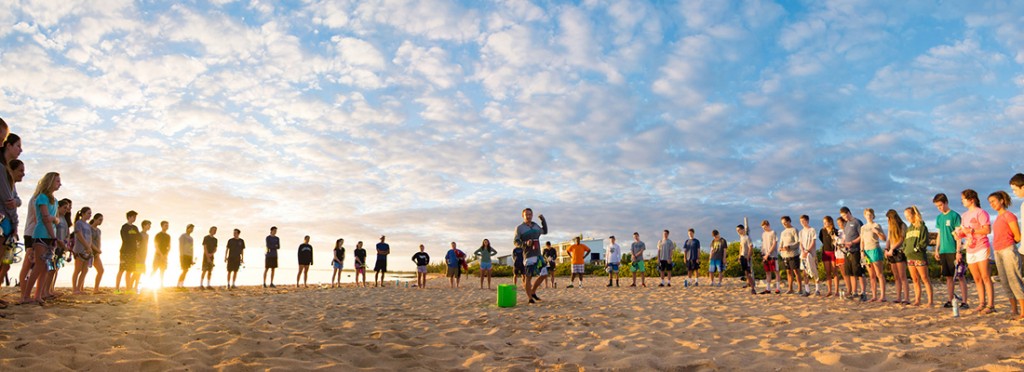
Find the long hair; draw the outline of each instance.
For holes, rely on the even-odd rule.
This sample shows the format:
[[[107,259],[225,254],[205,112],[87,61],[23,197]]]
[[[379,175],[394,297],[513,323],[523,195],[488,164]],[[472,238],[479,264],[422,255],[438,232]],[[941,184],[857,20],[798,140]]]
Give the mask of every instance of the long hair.
[[[823,228],[824,227],[827,232],[831,235],[834,233],[836,229],[834,219],[830,216],[826,216],[823,218],[824,224]]]
[[[51,203],[55,202],[53,195],[54,191],[53,186],[54,180],[60,177],[59,173],[55,172],[49,172],[44,175],[38,182],[35,190],[31,199],[34,203],[37,198],[40,194],[47,196],[47,197]]]
[[[90,207],[86,206],[79,210],[75,215],[74,221],[77,225],[78,220],[79,222],[85,214],[91,211]]]
[[[924,222],[923,221],[921,213],[916,205],[912,205],[911,207],[906,208],[906,211],[910,213],[909,221],[908,221],[911,225],[916,226]]]
[[[890,242],[896,240],[901,240],[905,233],[906,225],[902,219],[899,215],[899,213],[892,209],[887,211],[886,215],[888,219],[889,233],[888,237]]]
[[[2,156],[4,164],[3,165],[8,178],[9,185],[12,189],[14,185],[13,172],[15,168],[12,164],[12,161],[17,159],[11,159],[10,163],[6,158],[6,152],[8,147],[13,145],[21,141],[20,137],[14,133],[10,133],[7,138],[0,147],[0,156]]]
[[[96,213],[96,215],[95,213],[90,221],[89,222],[91,226],[92,224],[95,228],[97,222],[101,221],[103,218],[103,214],[101,213]]]
[[[61,216],[64,220],[67,226],[71,226],[72,224],[72,219],[70,210],[69,208],[68,212]],[[65,198],[59,201],[58,206],[60,207],[67,206],[71,206],[73,202],[69,199]]]

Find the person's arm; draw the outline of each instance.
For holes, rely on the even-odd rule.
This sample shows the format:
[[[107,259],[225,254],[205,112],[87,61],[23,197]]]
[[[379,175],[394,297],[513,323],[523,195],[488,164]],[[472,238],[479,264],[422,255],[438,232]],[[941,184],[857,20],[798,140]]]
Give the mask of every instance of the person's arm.
[[[546,235],[548,232],[548,226],[545,218],[542,214],[538,216],[538,217],[541,222],[542,230],[542,235]]]
[[[1018,220],[1015,218],[1008,223],[1012,234],[1014,238],[1015,243],[1019,243],[1021,240],[1021,235],[1020,228]]]
[[[489,251],[491,256],[493,256],[497,255],[498,252],[493,248],[492,247],[488,247]]]
[[[37,204],[37,209],[42,217],[43,221],[40,221],[46,229],[50,237],[56,237],[54,226],[54,221],[55,223],[57,217],[49,215],[48,208],[49,208],[47,204]]]
[[[91,241],[87,241],[84,236],[84,234],[80,229],[76,228],[75,235],[76,240],[77,238],[78,244],[82,246],[84,252],[92,252],[92,246]]]
[[[429,265],[430,263],[430,258],[429,254],[425,253],[424,252],[425,260],[425,265]]]

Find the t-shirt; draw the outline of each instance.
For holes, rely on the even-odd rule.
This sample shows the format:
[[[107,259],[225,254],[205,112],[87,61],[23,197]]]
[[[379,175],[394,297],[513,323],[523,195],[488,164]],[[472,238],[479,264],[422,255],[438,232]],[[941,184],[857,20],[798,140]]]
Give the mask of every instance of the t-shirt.
[[[28,205],[27,210],[27,215],[24,233],[26,235],[32,236],[37,226],[37,217],[35,199],[31,198]]]
[[[134,254],[138,248],[138,243],[139,233],[138,229],[135,225],[126,223],[121,227],[120,233],[122,244],[120,250],[122,254],[127,254],[134,255]]]
[[[136,253],[136,257],[140,263],[144,263],[147,255],[149,238],[148,233],[144,232],[140,232],[138,238],[138,247]]]
[[[376,245],[377,255],[377,259],[380,260],[386,260],[387,254],[388,253],[390,253],[390,246],[386,243],[382,242],[377,244]]]
[[[748,235],[740,235],[739,239],[740,247],[740,253],[741,257],[750,258],[753,249],[753,245]]]
[[[474,256],[478,256],[481,257],[480,260],[481,263],[491,263],[491,257],[497,254],[497,252],[494,248],[490,247],[484,247],[482,246],[474,252]]]
[[[870,221],[862,227],[860,231],[861,245],[864,250],[872,250],[881,247],[877,233],[882,232],[881,227],[873,221]]]
[[[278,257],[278,251],[280,248],[280,241],[279,237],[271,235],[266,236],[266,250],[265,257],[274,258]]]
[[[778,238],[773,230],[769,230],[762,233],[762,250],[765,258],[771,258],[773,259],[778,257]]]
[[[815,250],[811,247],[815,245],[817,238],[817,230],[812,227],[809,227],[801,229],[799,234],[801,245],[803,249],[807,250],[813,254]]]
[[[102,241],[101,237],[102,231],[98,228],[93,226],[92,230],[93,234],[92,238],[93,248],[95,252],[100,252],[101,250],[101,241]]]
[[[205,254],[213,254],[217,252],[218,239],[213,236],[208,235],[204,237],[203,244]]]
[[[723,262],[725,257],[726,249],[728,245],[727,241],[724,238],[720,237],[712,241],[710,256],[710,260],[715,260]]]
[[[700,247],[700,243],[698,239],[688,239],[684,244],[684,249],[685,259],[688,261],[694,261],[698,260],[699,256]]]
[[[460,261],[459,257],[457,250],[453,248],[448,251],[445,256],[445,260],[448,267],[456,267],[460,266]]]
[[[585,263],[585,259],[586,255],[591,251],[587,245],[583,244],[574,244],[567,249],[567,251],[571,256],[571,263],[574,265],[581,265]]]
[[[975,230],[979,230],[986,226],[990,226],[990,216],[984,209],[976,207],[967,211],[963,215],[963,226],[966,228],[971,228]],[[990,243],[988,235],[976,234],[975,235],[966,237],[966,248],[968,252],[972,253],[981,251],[990,248]]]
[[[546,222],[542,225],[532,221],[528,224],[525,222],[517,226],[514,235],[514,243],[516,247],[523,248],[523,253],[527,258],[540,256],[540,244],[539,239],[541,235],[547,234],[547,227]]]
[[[227,244],[228,255],[230,259],[238,259],[241,257],[242,253],[245,248],[245,244],[243,239],[239,238],[230,238]]]
[[[938,230],[939,241],[939,245],[938,249],[940,254],[956,254],[956,241],[952,234],[952,231],[961,225],[961,216],[956,212],[950,209],[947,213],[939,214],[936,218],[936,226]]]
[[[63,241],[67,240],[70,234],[70,228],[68,224],[66,219],[62,217],[58,217],[58,222],[55,227],[55,232],[57,239]]]
[[[345,255],[345,251],[344,247],[336,247],[334,250],[334,259],[342,263],[344,263]]]
[[[833,234],[828,232],[828,230],[824,228],[818,231],[818,238],[821,242],[821,250],[824,252],[834,252],[836,249],[836,242],[834,240]]]
[[[517,266],[522,266],[524,265],[523,260],[523,254],[524,250],[522,248],[518,247],[514,248],[512,252],[514,265]]]
[[[362,248],[357,248],[354,250],[354,254],[356,261],[365,265],[366,261],[366,250]]]
[[[672,253],[675,247],[675,243],[669,239],[665,238],[657,243],[658,255],[658,259],[661,261],[672,261]]]
[[[419,266],[425,266],[429,265],[430,258],[428,254],[425,252],[416,252],[412,257],[412,259],[418,267]]]
[[[608,253],[607,262],[611,264],[617,264],[621,262],[621,247],[617,244],[613,244],[608,248]]]
[[[543,256],[550,262],[548,263],[553,263],[557,258],[558,254],[556,249],[553,247],[548,247],[550,248],[545,248],[543,251]]]
[[[864,226],[864,222],[857,218],[852,218],[848,221],[846,221],[846,226],[843,226],[843,242],[851,242],[860,237],[860,229]],[[860,247],[864,245],[860,243],[855,243],[850,246],[850,253],[860,253]]]
[[[193,239],[189,234],[183,233],[179,238],[179,249],[181,257],[192,257],[194,252],[194,243]]]
[[[799,241],[797,229],[790,227],[785,229],[780,233],[779,240],[779,256],[783,258],[788,258],[797,257],[799,250]]]
[[[903,246],[903,250],[908,260],[922,261],[926,260],[925,256],[927,252],[928,236],[928,230],[924,223],[922,223],[918,226],[911,224],[908,226],[906,231]]]
[[[1013,247],[1016,242],[1010,226],[1011,223],[1016,222],[1017,217],[1009,211],[1004,211],[1006,212],[998,214],[994,225],[993,226],[993,238],[995,251]]]
[[[170,235],[162,231],[155,236],[154,241],[157,250],[161,255],[166,256],[170,249]]]
[[[39,239],[52,239],[56,237],[51,236],[45,225],[42,221],[44,221],[42,214],[41,216],[42,211],[39,206],[45,205],[47,209],[47,214],[51,217],[55,217],[57,211],[56,204],[50,201],[49,197],[44,194],[39,194],[36,198],[34,205],[36,206],[35,217],[36,215],[36,222],[32,237]]]
[[[646,249],[644,241],[634,241],[631,245],[631,253],[636,259],[643,260],[643,253]]]
[[[92,228],[90,224],[83,219],[79,219],[75,224],[75,230],[76,234],[81,233],[84,241],[90,244],[92,243]],[[77,240],[77,236],[75,236],[76,241],[75,242],[76,246],[83,246],[79,250],[84,249],[84,244],[78,241]]]
[[[303,243],[298,247],[298,251],[297,253],[299,262],[306,263],[312,263],[313,259],[313,247],[309,244]]]

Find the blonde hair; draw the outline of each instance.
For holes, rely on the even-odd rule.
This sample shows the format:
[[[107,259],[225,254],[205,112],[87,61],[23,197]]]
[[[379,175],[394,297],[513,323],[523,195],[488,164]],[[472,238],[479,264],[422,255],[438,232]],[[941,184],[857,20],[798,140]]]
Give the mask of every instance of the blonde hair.
[[[32,197],[33,203],[40,194],[46,195],[51,203],[57,203],[54,199],[53,192],[55,191],[53,188],[54,180],[60,177],[59,173],[53,172],[49,172],[42,177],[38,182],[34,193]]]
[[[917,225],[923,222],[922,216],[917,206],[913,205],[910,207],[906,208],[906,211],[910,212],[910,217],[909,221],[911,225]]]
[[[889,233],[888,237],[890,242],[898,240],[902,240],[906,229],[906,225],[900,217],[898,212],[892,209],[887,211],[886,216],[888,217]]]
[[[871,208],[866,208],[865,210],[864,208],[864,213],[870,214],[871,217],[869,218],[874,219],[876,216],[875,211]]]

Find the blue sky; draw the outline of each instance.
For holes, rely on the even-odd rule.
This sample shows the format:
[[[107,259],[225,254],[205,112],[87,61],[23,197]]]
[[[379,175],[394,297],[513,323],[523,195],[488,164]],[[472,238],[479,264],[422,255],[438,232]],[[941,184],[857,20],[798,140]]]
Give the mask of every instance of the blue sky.
[[[744,216],[775,221],[783,214],[835,215],[841,203],[854,208],[901,209],[912,204],[929,207],[932,194],[974,188],[984,195],[1003,188],[1011,174],[1024,170],[1019,153],[1024,112],[1024,5],[1009,1],[686,1],[474,2],[344,1],[139,3],[116,1],[6,1],[0,24],[0,115],[23,137],[28,175],[22,194],[46,171],[61,171],[65,185],[59,194],[108,215],[106,231],[116,231],[127,209],[137,209],[145,219],[169,220],[176,236],[185,224],[243,229],[243,237],[258,243],[270,225],[278,225],[287,248],[309,233],[324,258],[334,238],[372,242],[385,233],[403,257],[421,243],[440,256],[452,240],[473,248],[485,237],[507,252],[520,210],[528,206],[550,218],[553,242],[581,233],[596,236],[641,234],[653,243],[659,230],[695,228],[704,240],[712,228],[730,231]],[[107,233],[106,246],[117,246],[116,234]],[[935,209],[922,208],[931,220]]]

